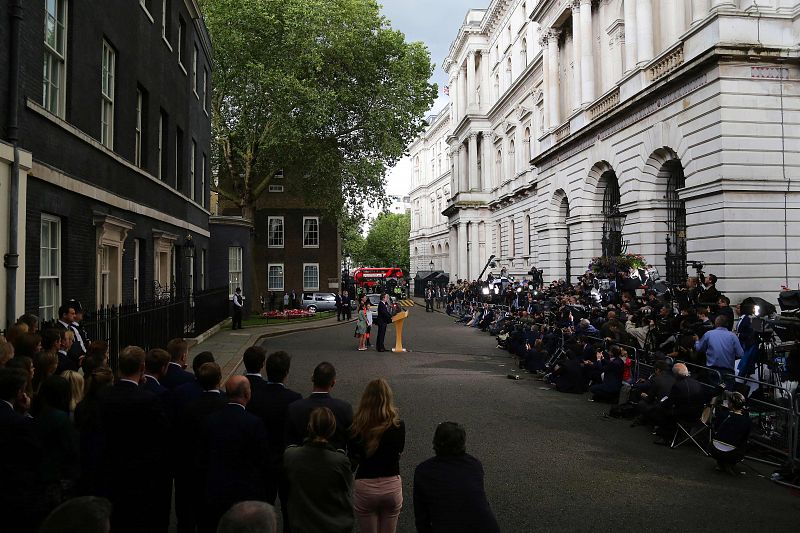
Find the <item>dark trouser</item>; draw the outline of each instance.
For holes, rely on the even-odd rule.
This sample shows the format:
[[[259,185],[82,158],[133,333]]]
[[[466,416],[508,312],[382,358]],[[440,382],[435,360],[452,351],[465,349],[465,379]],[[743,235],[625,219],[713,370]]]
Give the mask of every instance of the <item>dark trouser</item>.
[[[336,307],[337,315],[337,321],[340,321],[342,317],[343,313],[342,307],[341,305],[337,305]]]
[[[268,481],[266,485],[266,502],[274,506],[276,502],[276,498],[280,499],[281,512],[283,525],[283,529],[284,533],[290,533],[288,510],[288,502],[289,484],[282,467],[274,468],[270,467],[268,474]]]
[[[199,514],[202,509],[202,492],[199,488],[202,484],[190,471],[176,476],[175,481],[175,511],[177,522],[177,529],[178,533],[195,533],[198,523]]]
[[[366,331],[366,340],[365,345],[367,346],[371,346],[370,339],[371,330],[371,326],[369,325],[368,324]]]
[[[425,300],[426,306],[425,312],[426,310],[426,312],[430,311],[433,312],[433,309],[432,300],[426,298]]]
[[[242,312],[240,307],[234,307],[232,325],[232,329],[242,329]]]
[[[378,333],[376,343],[376,350],[381,351],[385,351],[384,342],[387,328],[387,324],[381,321],[378,325]]]
[[[349,321],[352,317],[351,312],[352,311],[350,305],[343,305],[342,311],[344,319]]]

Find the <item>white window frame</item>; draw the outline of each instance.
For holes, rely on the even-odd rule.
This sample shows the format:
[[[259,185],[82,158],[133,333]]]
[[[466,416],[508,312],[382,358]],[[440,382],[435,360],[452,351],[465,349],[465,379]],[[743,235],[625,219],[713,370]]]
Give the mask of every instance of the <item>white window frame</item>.
[[[170,14],[168,9],[169,5],[169,0],[162,0],[162,8],[161,31],[162,39],[170,51],[173,50],[172,46],[169,41],[169,37],[167,34],[167,22],[167,18]]]
[[[40,225],[40,262],[39,285],[39,317],[41,322],[58,319],[58,309],[61,299],[61,218],[42,213]],[[48,227],[49,242],[45,243],[42,238],[42,228],[46,223]],[[44,276],[41,271],[46,264],[51,267]],[[43,250],[47,251],[47,261],[43,260]],[[53,264],[52,251],[56,252],[54,266]]]
[[[192,85],[194,94],[199,101],[200,98],[198,92],[197,74],[198,52],[198,48],[196,44],[193,46],[192,69]]]
[[[200,252],[199,278],[199,290],[202,291],[206,289],[206,265],[207,253],[206,249],[201,249]]]
[[[319,248],[320,242],[320,222],[318,216],[311,216],[307,217],[303,216],[303,228],[302,226],[303,233],[303,248]],[[316,221],[316,244],[306,244],[306,221]]]
[[[285,269],[283,263],[268,263],[267,273],[268,291],[283,291],[285,286]],[[280,286],[276,284],[272,284],[272,280],[271,273],[273,267],[278,267],[281,269]]]
[[[319,291],[319,277],[320,279],[319,263],[303,263],[303,291]],[[316,285],[310,285],[306,283],[306,270],[310,267],[316,269]]]
[[[267,238],[268,244],[268,248],[284,248],[285,242],[285,224],[283,216],[268,216],[268,233]],[[280,240],[280,244],[273,244],[272,239],[272,220],[280,220],[281,229]]]
[[[190,168],[189,179],[190,195],[190,199],[195,202],[196,198],[196,185],[195,181],[196,175],[195,167],[196,163],[196,159],[197,143],[193,138],[191,141]]]
[[[208,71],[204,66],[203,71],[203,88],[202,107],[207,116],[208,114]]]
[[[138,306],[139,302],[140,282],[139,276],[140,266],[140,243],[139,239],[133,239],[134,249],[133,254],[134,252],[133,281],[133,303]]]
[[[134,162],[136,166],[141,168],[142,164],[142,114],[143,98],[141,89],[137,88],[136,95],[136,113],[135,136],[135,147]]]
[[[146,4],[146,0],[140,0],[140,5],[146,15],[152,24],[153,22],[154,24],[154,19],[148,8]]]
[[[203,153],[201,159],[201,176],[200,199],[199,204],[205,208],[206,206],[206,196],[205,192],[206,188],[206,171],[207,159],[205,153]]]
[[[243,259],[243,248],[240,246],[228,246],[228,253],[229,296],[232,300],[236,287],[242,287]]]
[[[114,133],[114,93],[115,71],[116,53],[111,45],[104,39],[102,43],[101,72],[101,129],[100,140],[103,145],[112,150],[113,150]]]
[[[163,134],[164,132],[164,113],[160,109],[159,114],[158,139],[158,158],[157,175],[158,179],[163,181],[164,177],[163,174],[163,160],[164,138]]]
[[[179,66],[183,73],[187,75],[187,71],[183,63],[183,41],[185,38],[184,32],[186,23],[179,15],[177,27],[178,35],[177,34],[176,52]]]
[[[50,13],[45,5],[45,9],[43,74],[43,107],[55,115],[64,118],[65,114],[66,100],[67,29],[68,13],[68,5],[67,0],[55,0],[55,13]],[[52,24],[54,38],[52,43],[48,42],[48,27]]]
[[[98,300],[98,305],[101,307],[107,307],[111,300],[109,292],[110,292],[110,259],[113,252],[111,246],[104,245],[99,248],[98,255],[98,287],[99,291],[97,296]]]

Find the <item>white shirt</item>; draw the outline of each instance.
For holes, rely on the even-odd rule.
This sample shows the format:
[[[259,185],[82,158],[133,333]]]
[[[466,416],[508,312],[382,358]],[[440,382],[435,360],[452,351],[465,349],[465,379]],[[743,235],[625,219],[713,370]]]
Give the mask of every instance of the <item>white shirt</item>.
[[[133,384],[137,386],[138,388],[139,384],[139,383],[130,379],[124,378],[122,378],[118,381],[121,382],[128,382]]]
[[[241,407],[243,410],[247,408],[243,405],[239,403],[233,402],[229,402],[228,405],[233,405]]]
[[[147,378],[151,379],[157,383],[159,386],[160,384],[160,383],[158,379],[153,376],[149,374],[144,374],[144,377]]]

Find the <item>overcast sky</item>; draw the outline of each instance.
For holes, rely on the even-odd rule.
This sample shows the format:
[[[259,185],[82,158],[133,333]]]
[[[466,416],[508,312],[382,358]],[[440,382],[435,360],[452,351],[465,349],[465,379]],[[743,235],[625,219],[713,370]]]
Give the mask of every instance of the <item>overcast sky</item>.
[[[446,104],[448,100],[441,90],[447,84],[446,75],[441,66],[448,55],[449,48],[469,9],[474,8],[486,8],[490,0],[382,0],[383,13],[391,22],[392,27],[403,32],[408,41],[423,41],[427,46],[435,66],[431,81],[437,83],[439,90],[439,96],[432,109],[433,113],[440,111]],[[393,195],[406,195],[410,190],[410,161],[404,157],[394,169],[390,171],[387,180],[387,193]]]

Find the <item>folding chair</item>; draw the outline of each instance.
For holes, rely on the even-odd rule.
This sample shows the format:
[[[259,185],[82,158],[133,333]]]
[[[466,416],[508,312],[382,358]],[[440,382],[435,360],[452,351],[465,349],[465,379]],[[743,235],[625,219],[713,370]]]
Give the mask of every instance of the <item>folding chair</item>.
[[[674,449],[690,441],[706,456],[711,456],[707,449],[711,441],[711,429],[710,422],[705,421],[699,417],[679,419],[676,419],[676,429],[671,442],[670,448]],[[707,432],[705,439],[701,436]]]

